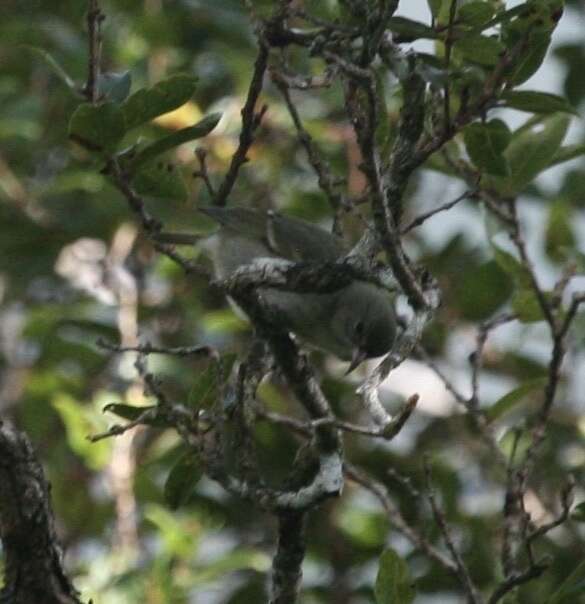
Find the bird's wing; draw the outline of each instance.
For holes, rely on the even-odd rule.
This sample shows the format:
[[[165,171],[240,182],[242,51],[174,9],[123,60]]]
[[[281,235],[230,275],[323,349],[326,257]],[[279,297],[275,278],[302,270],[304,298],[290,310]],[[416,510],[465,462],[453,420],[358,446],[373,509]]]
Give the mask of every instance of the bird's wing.
[[[226,228],[241,236],[257,241],[261,241],[276,255],[294,261],[333,261],[345,254],[346,249],[341,239],[310,223],[296,218],[283,216],[275,212],[264,212],[247,208],[237,207],[230,208],[204,207],[199,210]]]
[[[321,228],[303,220],[277,214],[273,214],[268,221],[269,242],[286,258],[296,261],[316,262],[321,261],[334,261],[345,254],[346,250],[342,240]]]

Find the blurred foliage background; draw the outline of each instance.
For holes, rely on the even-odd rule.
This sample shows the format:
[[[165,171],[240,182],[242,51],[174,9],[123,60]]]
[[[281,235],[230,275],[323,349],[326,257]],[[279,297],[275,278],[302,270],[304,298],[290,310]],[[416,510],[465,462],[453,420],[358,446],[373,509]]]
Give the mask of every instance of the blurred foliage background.
[[[0,15],[0,411],[28,432],[48,473],[68,566],[81,593],[98,604],[262,602],[275,536],[272,520],[223,492],[217,485],[203,477],[187,503],[176,512],[165,506],[162,485],[180,453],[178,436],[170,431],[143,428],[119,438],[91,444],[86,437],[107,428],[116,418],[101,411],[108,402],[147,404],[135,374],[133,354],[113,355],[95,347],[97,337],[130,343],[138,338],[169,347],[209,343],[224,352],[242,353],[252,331],[203,280],[186,276],[166,258],[158,256],[141,234],[119,193],[99,174],[101,166],[66,136],[69,118],[79,102],[42,51],[50,53],[76,83],[87,78],[86,3],[3,0]],[[133,89],[153,84],[177,72],[194,74],[200,79],[192,101],[140,130],[146,140],[191,124],[214,110],[224,113],[219,126],[203,141],[212,178],[222,174],[237,143],[240,111],[257,50],[250,20],[239,0],[104,1],[104,70],[131,73]],[[421,455],[433,456],[435,485],[473,576],[483,588],[497,581],[498,534],[503,500],[502,476],[495,476],[488,457],[440,381],[421,359],[412,359],[390,376],[384,390],[385,403],[392,409],[414,392],[422,394],[419,408],[399,438],[390,443],[346,436],[346,455],[386,483],[406,519],[434,540],[440,539],[424,497],[414,497],[387,473],[392,467],[421,487]],[[430,356],[462,391],[469,392],[469,356],[475,348],[476,326],[510,303],[511,280],[494,260],[479,207],[470,200],[428,222],[408,239],[408,247],[440,282],[446,298],[423,343]],[[313,515],[308,530],[309,553],[304,566],[304,603],[370,603],[379,552],[389,543],[407,560],[418,589],[417,603],[459,603],[458,584],[396,533],[375,499],[350,482],[340,500],[328,502]],[[278,92],[268,84],[262,98],[270,107],[232,198],[259,207],[273,207],[327,225],[332,216],[296,138]],[[585,175],[581,158],[534,181],[522,199],[529,246],[545,282],[552,283],[560,270],[564,247],[585,251]],[[533,483],[532,512],[541,519],[558,507],[558,496],[569,471],[577,476],[577,501],[584,499],[585,421],[583,402],[585,317],[580,316],[561,391]],[[502,448],[508,452],[514,431],[535,408],[550,352],[542,322],[504,325],[488,342],[481,380],[483,405],[490,406],[521,384],[536,384],[495,419]],[[364,186],[349,125],[340,118],[341,93],[336,87],[298,96],[298,111],[353,195]],[[576,108],[585,105],[585,40],[570,31],[585,31],[585,11],[581,2],[569,2],[538,85],[565,95]],[[585,532],[578,516],[538,545],[540,553],[552,556],[551,571],[521,589],[511,602],[534,604],[555,591],[584,555]],[[179,148],[172,159],[186,175],[187,201],[149,200],[149,208],[170,229],[204,234],[211,226],[194,210],[209,201],[201,181],[190,175],[199,168],[191,144]],[[460,194],[462,183],[431,170],[421,170],[410,185],[405,208],[412,217]],[[362,417],[353,394],[361,374],[344,379],[342,365],[313,353],[329,397],[339,415],[357,422]],[[207,362],[152,356],[148,368],[163,378],[166,390],[177,400],[186,400]],[[256,435],[267,473],[277,479],[290,464],[298,445],[287,431],[261,423]],[[260,396],[271,410],[294,414],[297,406],[281,383],[264,383]],[[306,1],[307,9],[323,16],[336,9],[336,1]],[[579,122],[570,132],[573,143],[585,143]],[[345,229],[350,237],[359,234],[359,222],[348,219]],[[391,114],[398,109],[389,86],[387,103]],[[421,0],[411,14],[429,18]],[[503,113],[514,125],[521,123],[518,112]]]

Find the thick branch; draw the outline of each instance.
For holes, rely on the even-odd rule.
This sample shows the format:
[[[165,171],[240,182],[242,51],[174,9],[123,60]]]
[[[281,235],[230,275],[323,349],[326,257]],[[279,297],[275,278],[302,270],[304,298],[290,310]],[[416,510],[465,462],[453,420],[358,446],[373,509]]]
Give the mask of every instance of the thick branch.
[[[53,513],[51,508],[49,486],[42,468],[35,455],[31,444],[25,435],[6,424],[0,424],[0,532],[5,558],[5,584],[0,594],[0,602],[8,604],[30,604],[34,602],[45,604],[81,604],[76,592],[63,567],[62,554],[55,530]]]
[[[271,595],[270,604],[296,604],[299,593],[302,575],[301,565],[305,554],[305,541],[304,536],[305,516],[303,512],[289,512],[278,514],[279,535],[277,551],[273,561]]]

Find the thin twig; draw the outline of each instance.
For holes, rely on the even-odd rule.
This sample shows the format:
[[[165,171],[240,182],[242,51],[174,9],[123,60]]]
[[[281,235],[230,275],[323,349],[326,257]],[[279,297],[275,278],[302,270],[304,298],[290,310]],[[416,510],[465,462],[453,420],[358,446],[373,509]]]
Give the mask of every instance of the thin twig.
[[[204,148],[198,147],[195,152],[195,154],[199,162],[200,168],[199,172],[195,172],[194,175],[196,177],[200,177],[203,181],[212,200],[216,194],[215,190],[211,182],[206,162],[207,152]]]
[[[447,31],[444,43],[444,70],[447,76],[444,86],[444,131],[447,136],[450,132],[451,128],[450,99],[450,84],[449,73],[451,57],[454,39],[453,36],[453,28],[458,2],[458,0],[451,0],[449,11],[449,15],[447,27]]]
[[[99,84],[101,60],[102,37],[101,36],[101,24],[105,18],[99,7],[98,0],[89,0],[89,5],[86,19],[88,30],[88,77],[83,91],[88,100],[94,105],[99,99]]]
[[[96,343],[100,348],[115,352],[136,352],[144,355],[155,354],[163,354],[182,357],[193,356],[198,356],[209,357],[215,359],[219,359],[219,353],[215,348],[205,345],[201,346],[181,347],[157,347],[147,342],[138,346],[123,346],[112,343],[100,338]]]
[[[379,500],[387,514],[394,528],[403,535],[418,549],[422,551],[448,571],[454,574],[457,574],[457,567],[448,557],[425,538],[419,531],[408,524],[396,506],[392,502],[385,486],[371,477],[365,474],[365,472],[356,466],[345,462],[344,467],[346,475],[352,480],[373,494]]]
[[[401,235],[404,235],[415,228],[423,224],[426,220],[439,213],[450,209],[462,201],[476,196],[477,192],[473,190],[468,190],[463,193],[454,199],[432,210],[421,214],[410,222],[407,226],[401,228]]]
[[[445,518],[442,511],[437,502],[432,486],[432,481],[430,465],[426,456],[423,461],[424,472],[427,491],[427,496],[437,525],[442,535],[446,545],[456,566],[459,579],[462,586],[467,596],[467,600],[469,604],[480,604],[481,600],[478,591],[462,558],[460,553],[455,545]]]
[[[298,139],[305,149],[309,162],[317,175],[319,187],[324,192],[328,199],[332,209],[337,210],[344,205],[343,196],[335,190],[335,182],[332,176],[330,168],[321,158],[319,151],[311,136],[304,127],[298,112],[293,102],[286,82],[276,70],[271,70],[271,74],[272,80],[278,88],[282,95],[294,125],[297,131]]]
[[[254,66],[253,75],[249,87],[246,101],[241,111],[242,123],[238,147],[233,155],[227,172],[214,198],[214,203],[219,206],[225,206],[238,176],[241,166],[248,161],[247,156],[248,151],[253,142],[255,132],[261,122],[263,116],[267,110],[267,106],[263,106],[257,114],[255,109],[258,98],[262,89],[264,76],[268,64],[269,50],[268,46],[260,38],[258,54]]]

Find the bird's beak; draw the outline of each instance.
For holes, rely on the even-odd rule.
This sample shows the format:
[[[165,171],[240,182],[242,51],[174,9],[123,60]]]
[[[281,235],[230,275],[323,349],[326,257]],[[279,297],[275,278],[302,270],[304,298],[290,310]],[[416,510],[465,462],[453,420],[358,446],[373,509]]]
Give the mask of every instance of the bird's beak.
[[[359,366],[367,357],[367,353],[363,350],[359,348],[355,348],[353,351],[352,358],[349,366],[347,370],[344,375],[346,376]]]

